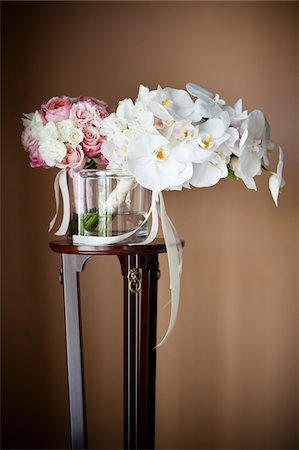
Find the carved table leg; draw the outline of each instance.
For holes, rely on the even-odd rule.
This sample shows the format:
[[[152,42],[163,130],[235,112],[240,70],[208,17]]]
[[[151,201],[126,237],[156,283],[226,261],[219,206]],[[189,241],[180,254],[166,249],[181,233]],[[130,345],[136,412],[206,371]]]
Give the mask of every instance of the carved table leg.
[[[129,255],[125,257],[120,257],[124,279],[124,449],[153,449],[155,436],[155,384],[156,362],[156,328],[157,306],[157,289],[158,255]],[[139,274],[142,275],[139,281]]]
[[[79,287],[78,272],[82,272],[85,262],[90,256],[69,254],[62,254],[65,316],[66,338],[67,357],[68,379],[69,401],[70,420],[71,430],[71,443],[72,449],[87,449],[85,405],[84,390],[83,359],[82,353],[81,334],[80,305],[79,296]]]

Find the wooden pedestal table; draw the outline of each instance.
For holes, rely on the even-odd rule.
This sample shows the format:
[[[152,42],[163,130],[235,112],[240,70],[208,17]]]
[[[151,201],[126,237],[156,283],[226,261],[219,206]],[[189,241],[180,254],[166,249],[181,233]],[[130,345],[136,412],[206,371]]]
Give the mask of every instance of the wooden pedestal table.
[[[156,344],[157,305],[157,281],[159,277],[158,254],[167,252],[163,239],[156,239],[153,243],[146,245],[126,245],[122,244],[101,246],[74,245],[68,241],[56,241],[50,242],[50,249],[61,254],[62,258],[61,279],[64,289],[64,296],[66,339],[71,443],[73,449],[87,449],[87,443],[84,384],[79,291],[79,273],[84,270],[84,266],[87,260],[94,256],[117,255],[120,261],[123,278],[124,318],[124,449],[153,449],[155,437],[155,404]]]

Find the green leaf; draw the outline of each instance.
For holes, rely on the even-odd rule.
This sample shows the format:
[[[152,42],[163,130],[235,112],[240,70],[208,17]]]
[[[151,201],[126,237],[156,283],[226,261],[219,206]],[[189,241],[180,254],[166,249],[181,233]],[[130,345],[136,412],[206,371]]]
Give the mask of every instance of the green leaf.
[[[84,168],[87,169],[96,169],[97,167],[97,166],[94,160],[91,157],[90,161],[89,161],[86,163]]]
[[[228,163],[227,167],[228,169],[228,177],[235,180],[238,179],[235,174],[233,170],[232,169]]]
[[[98,225],[99,221],[99,216],[97,212],[93,212],[86,214],[84,217],[84,226],[85,230],[90,231],[94,231]]]

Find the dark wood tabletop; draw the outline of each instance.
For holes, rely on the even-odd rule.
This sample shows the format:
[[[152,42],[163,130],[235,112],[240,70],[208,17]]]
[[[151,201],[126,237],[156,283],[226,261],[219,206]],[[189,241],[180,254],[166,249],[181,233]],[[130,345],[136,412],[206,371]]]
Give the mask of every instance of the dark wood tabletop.
[[[97,246],[81,245],[74,245],[71,240],[61,240],[51,241],[49,244],[50,247],[54,252],[67,254],[90,255],[119,255],[142,254],[150,253],[151,254],[166,253],[166,248],[165,244],[164,239],[160,238],[156,238],[152,243],[145,245],[128,244],[122,243],[118,244]],[[182,246],[184,243],[182,240]]]

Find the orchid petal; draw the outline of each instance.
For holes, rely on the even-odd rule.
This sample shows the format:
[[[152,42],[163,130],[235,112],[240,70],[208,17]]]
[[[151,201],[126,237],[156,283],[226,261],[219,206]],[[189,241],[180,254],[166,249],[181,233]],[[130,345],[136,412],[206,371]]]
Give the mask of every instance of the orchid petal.
[[[278,206],[278,202],[279,188],[278,175],[276,174],[274,174],[270,176],[269,181],[269,188],[273,199],[276,206]]]
[[[134,105],[132,100],[130,99],[131,98],[127,99],[120,101],[116,111],[116,115],[120,118],[123,119],[127,119],[132,117],[134,109]]]
[[[208,120],[199,126],[200,133],[203,132],[210,134],[216,139],[220,137],[224,134],[225,128],[223,123],[221,119],[215,118],[213,118]]]
[[[158,118],[167,121],[173,121],[173,119],[172,115],[168,112],[166,108],[160,104],[156,102],[152,102],[154,103],[148,105],[149,108],[153,115]]]
[[[161,136],[159,136],[147,133],[138,135],[133,139],[128,148],[127,163],[128,169],[141,185],[148,189],[160,191],[175,183],[179,174],[179,164],[171,155],[164,160],[158,161],[154,159],[153,154],[154,150],[161,146],[167,145],[169,141]]]
[[[260,158],[258,153],[255,152],[246,147],[243,151],[240,156],[239,161],[240,168],[245,177],[253,177],[257,175],[260,171],[261,169],[261,158]]]
[[[190,82],[186,84],[186,88],[188,92],[192,95],[196,97],[199,97],[203,95],[213,98],[215,96],[211,92],[203,88],[196,84]]]
[[[175,183],[179,175],[177,162],[173,159],[170,158],[166,161],[157,163],[153,160],[148,160],[142,165],[133,165],[133,163],[128,160],[127,164],[130,171],[141,185],[148,189],[157,191],[161,191],[167,188]]]
[[[220,120],[221,119],[223,123],[225,128],[228,128],[230,124],[230,117],[228,112],[227,111],[223,111],[220,116]]]
[[[238,115],[242,113],[242,99],[238,99],[236,103],[235,103],[233,108],[234,108],[236,115]]]
[[[279,161],[277,167],[277,173],[272,174],[269,179],[269,187],[271,194],[276,206],[278,206],[278,197],[280,189],[285,185],[285,181],[282,177],[282,173],[284,161],[284,155],[283,151],[281,147],[279,147]]]
[[[172,116],[177,120],[188,118],[192,114],[194,107],[193,101],[190,96],[186,91],[180,89],[168,88],[163,89],[163,95],[164,95],[171,100],[169,109],[166,107]]]
[[[200,163],[206,161],[213,155],[213,151],[201,148],[198,144],[194,142],[186,143],[183,142],[173,148],[173,154],[177,161],[181,163],[186,163],[193,162]]]
[[[239,139],[239,133],[237,129],[233,127],[229,127],[227,131],[227,132],[229,135],[230,136],[228,141],[228,145],[233,147],[238,139]]]
[[[210,114],[208,104],[204,101],[203,100],[198,98],[195,102],[194,105],[194,110],[192,116],[192,120],[195,121],[200,121],[204,116],[204,118],[208,118]]]
[[[192,163],[188,163],[188,164],[181,165],[180,170],[178,176],[176,180],[171,187],[168,188],[172,190],[176,189],[177,190],[185,184],[186,182],[187,181],[191,179],[193,174],[193,165]]]
[[[281,185],[282,177],[282,173],[284,162],[284,153],[281,147],[279,147],[279,160],[277,168],[277,173],[279,180],[279,181]]]
[[[249,137],[252,138],[257,139],[261,139],[264,130],[265,124],[265,117],[261,110],[254,110],[249,114],[248,119],[248,127]]]
[[[244,177],[243,175],[242,179],[246,187],[249,189],[257,191],[257,189],[255,181],[253,177]]]
[[[207,187],[212,186],[218,183],[221,177],[221,172],[218,167],[217,167],[208,161],[200,164],[193,164],[193,175],[190,181],[190,184],[196,187]]]
[[[242,149],[245,143],[248,138],[248,129],[246,128],[243,133],[240,140],[240,150]]]

